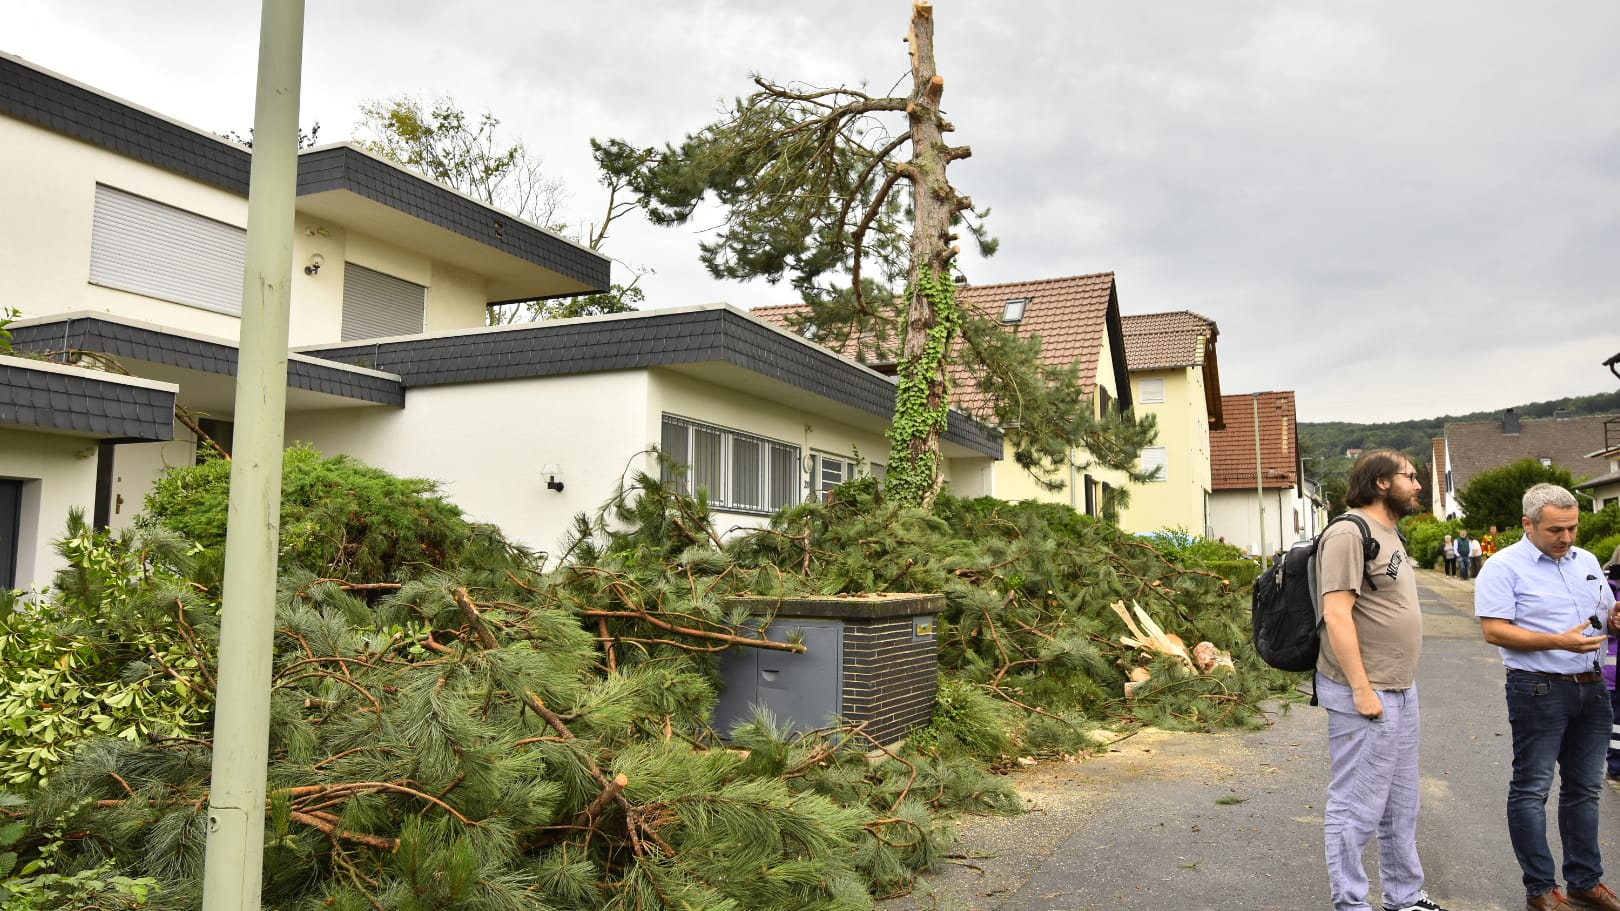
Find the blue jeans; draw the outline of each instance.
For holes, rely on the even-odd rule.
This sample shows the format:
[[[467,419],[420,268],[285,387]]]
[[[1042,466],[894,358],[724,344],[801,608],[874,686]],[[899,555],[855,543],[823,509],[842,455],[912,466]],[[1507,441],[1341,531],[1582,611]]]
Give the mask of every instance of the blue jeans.
[[[1566,886],[1573,891],[1592,890],[1602,878],[1599,838],[1599,808],[1610,729],[1614,721],[1608,692],[1602,681],[1582,684],[1509,669],[1506,674],[1506,699],[1513,740],[1513,767],[1507,806],[1509,832],[1528,898],[1545,894],[1557,887],[1554,864],[1547,840],[1546,806],[1556,766],[1562,781],[1558,806],[1558,821],[1564,856],[1563,873]]]

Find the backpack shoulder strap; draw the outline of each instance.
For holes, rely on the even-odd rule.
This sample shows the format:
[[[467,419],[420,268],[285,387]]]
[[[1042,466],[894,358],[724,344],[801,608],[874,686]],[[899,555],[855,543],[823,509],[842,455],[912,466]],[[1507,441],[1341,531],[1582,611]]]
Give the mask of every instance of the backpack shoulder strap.
[[[1342,520],[1348,520],[1355,524],[1362,540],[1363,556],[1363,564],[1375,560],[1379,555],[1381,547],[1378,541],[1374,538],[1366,521],[1360,515],[1347,511],[1329,521],[1328,526]],[[1364,565],[1364,580],[1371,590],[1377,590],[1377,586],[1371,575],[1367,573]]]

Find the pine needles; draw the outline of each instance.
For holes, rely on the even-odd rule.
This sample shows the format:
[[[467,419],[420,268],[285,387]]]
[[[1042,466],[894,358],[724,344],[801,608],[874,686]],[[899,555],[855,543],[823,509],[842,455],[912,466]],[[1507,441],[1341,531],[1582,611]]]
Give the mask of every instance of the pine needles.
[[[1095,725],[1151,723],[1197,730],[1249,722],[1281,678],[1250,672],[1205,676],[1123,646],[1110,602],[1136,599],[1168,631],[1217,642],[1252,668],[1239,600],[1216,575],[1179,566],[1115,529],[1055,508],[942,498],[933,515],[886,505],[869,483],[843,486],[833,501],[786,511],[767,529],[721,541],[703,505],[642,476],[595,521],[581,520],[575,562],[547,574],[525,553],[440,507],[410,503],[432,492],[411,481],[396,489],[370,470],[350,487],[426,524],[384,549],[314,546],[287,551],[279,590],[270,736],[264,907],[435,909],[863,909],[941,861],[954,812],[1017,813],[1018,798],[985,764],[1032,752],[1074,752]],[[78,526],[68,540],[71,565],[48,603],[11,622],[13,654],[44,661],[91,642],[100,661],[79,671],[86,691],[102,680],[139,681],[144,701],[125,738],[77,733],[43,786],[31,790],[21,851],[65,874],[105,869],[157,884],[150,908],[194,907],[199,898],[208,786],[218,583],[187,577],[191,565],[214,565],[155,524],[118,540]],[[934,723],[903,748],[873,742],[858,726],[792,734],[764,713],[721,737],[708,723],[717,693],[716,655],[743,642],[767,647],[727,598],[857,591],[944,592],[948,607],[939,620],[943,685]],[[364,514],[337,501],[307,512],[329,523]],[[1121,692],[1130,670],[1146,665],[1152,681],[1128,702]],[[337,497],[352,462],[316,473],[336,480],[308,495]],[[329,527],[322,541],[356,541],[356,528]]]

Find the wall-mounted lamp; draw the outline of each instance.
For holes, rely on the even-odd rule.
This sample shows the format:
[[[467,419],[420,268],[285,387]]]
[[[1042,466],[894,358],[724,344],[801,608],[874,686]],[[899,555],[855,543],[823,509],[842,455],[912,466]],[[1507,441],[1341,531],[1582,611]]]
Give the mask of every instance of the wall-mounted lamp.
[[[541,473],[547,477],[546,485],[547,489],[559,492],[564,491],[564,483],[561,477],[561,473],[558,465],[554,464],[546,464],[542,466]]]
[[[324,264],[324,255],[317,253],[311,255],[308,262],[303,271],[307,275],[313,276],[318,274],[321,268]]]

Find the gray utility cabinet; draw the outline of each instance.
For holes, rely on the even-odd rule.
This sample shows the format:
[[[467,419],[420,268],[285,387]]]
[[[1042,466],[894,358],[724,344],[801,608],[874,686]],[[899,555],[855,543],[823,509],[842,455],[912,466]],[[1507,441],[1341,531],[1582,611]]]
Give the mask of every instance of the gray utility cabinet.
[[[739,646],[724,653],[720,662],[724,685],[714,712],[714,726],[723,735],[751,717],[753,705],[761,705],[797,732],[841,723],[864,724],[863,730],[881,744],[902,740],[911,730],[929,723],[937,691],[937,637],[934,620],[944,605],[944,596],[907,594],[810,597],[789,599],[754,597],[733,599],[761,618],[749,626],[765,626],[769,640],[786,643],[797,636],[807,649],[802,653]]]

